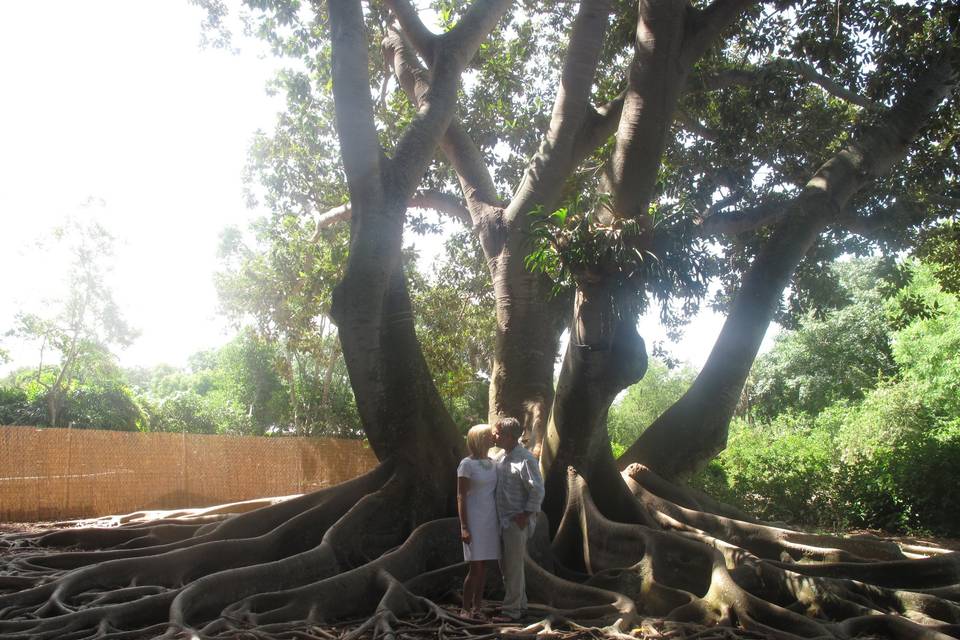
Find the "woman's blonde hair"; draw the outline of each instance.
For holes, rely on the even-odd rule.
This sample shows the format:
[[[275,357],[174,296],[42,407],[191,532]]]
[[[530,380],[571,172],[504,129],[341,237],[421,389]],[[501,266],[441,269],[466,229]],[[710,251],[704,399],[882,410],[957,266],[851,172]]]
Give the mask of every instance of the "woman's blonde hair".
[[[486,424],[479,424],[470,428],[466,437],[466,441],[467,447],[472,457],[485,457],[491,444],[492,430],[490,426]]]

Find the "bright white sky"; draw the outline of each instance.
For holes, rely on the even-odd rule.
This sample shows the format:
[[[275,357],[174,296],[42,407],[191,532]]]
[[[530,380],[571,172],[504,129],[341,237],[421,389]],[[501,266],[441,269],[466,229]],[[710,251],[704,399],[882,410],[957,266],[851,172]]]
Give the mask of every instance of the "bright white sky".
[[[112,287],[128,321],[142,333],[134,345],[119,355],[122,365],[184,364],[189,354],[224,343],[230,332],[216,313],[216,297],[212,282],[219,231],[229,224],[244,226],[256,214],[245,207],[240,174],[254,130],[269,130],[281,101],[265,95],[264,86],[277,63],[259,58],[251,45],[239,55],[199,48],[201,11],[182,0],[159,2],[50,0],[6,4],[0,28],[0,59],[5,61],[2,81],[6,89],[0,109],[0,336],[10,326],[15,311],[42,309],[43,301],[57,295],[56,256],[41,255],[34,242],[66,216],[94,216],[120,240]],[[706,314],[694,322],[682,344],[672,346],[674,354],[700,367],[720,327],[721,318]],[[0,339],[15,360],[0,370],[36,363],[36,353],[8,339]],[[649,344],[663,336],[655,322],[643,322],[643,333]]]
[[[53,296],[57,277],[49,256],[40,256],[33,242],[67,215],[94,216],[120,240],[113,290],[130,323],[141,330],[141,338],[120,356],[124,365],[182,364],[188,354],[223,343],[225,324],[215,316],[216,300],[211,277],[220,229],[229,224],[244,225],[254,214],[245,207],[240,176],[250,138],[257,128],[268,129],[281,104],[265,95],[264,85],[275,63],[245,51],[241,56],[199,48],[201,11],[181,0],[159,2],[51,0],[8,4],[0,28],[0,59],[4,60],[4,97],[0,104],[0,312],[0,334],[8,327],[14,311],[34,308],[45,297]],[[2,343],[16,355],[33,360],[8,339]],[[103,204],[83,207],[90,197]]]

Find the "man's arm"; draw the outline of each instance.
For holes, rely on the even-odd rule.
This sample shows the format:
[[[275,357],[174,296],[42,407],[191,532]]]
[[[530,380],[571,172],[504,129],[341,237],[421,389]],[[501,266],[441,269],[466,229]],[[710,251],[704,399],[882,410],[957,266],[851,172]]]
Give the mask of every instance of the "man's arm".
[[[540,511],[545,494],[544,482],[540,471],[538,461],[529,459],[524,461],[521,476],[528,488],[528,493],[525,511],[532,515]]]
[[[513,518],[516,523],[521,529],[525,529],[530,517],[540,511],[541,505],[545,494],[544,485],[537,461],[533,460],[525,459],[522,464],[519,476],[523,482],[527,490],[527,499],[524,506],[524,511],[518,514]]]

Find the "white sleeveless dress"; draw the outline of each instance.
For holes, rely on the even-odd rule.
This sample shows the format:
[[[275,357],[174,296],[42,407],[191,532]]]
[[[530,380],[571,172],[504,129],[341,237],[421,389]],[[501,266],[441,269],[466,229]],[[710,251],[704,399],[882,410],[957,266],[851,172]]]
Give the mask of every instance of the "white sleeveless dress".
[[[466,498],[466,509],[471,542],[463,545],[464,557],[465,561],[493,560],[500,558],[500,534],[495,499],[495,492],[497,480],[496,465],[490,459],[476,460],[468,457],[463,459],[458,467],[457,476],[470,479],[470,488]]]

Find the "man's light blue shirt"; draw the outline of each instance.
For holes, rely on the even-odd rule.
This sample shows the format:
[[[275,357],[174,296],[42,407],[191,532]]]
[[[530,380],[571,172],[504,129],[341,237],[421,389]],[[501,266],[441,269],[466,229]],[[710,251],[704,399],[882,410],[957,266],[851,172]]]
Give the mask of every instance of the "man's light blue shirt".
[[[544,486],[537,459],[522,445],[518,444],[508,453],[502,453],[495,458],[497,465],[497,477],[496,502],[501,529],[506,528],[514,516],[522,512],[539,513],[544,495]]]

